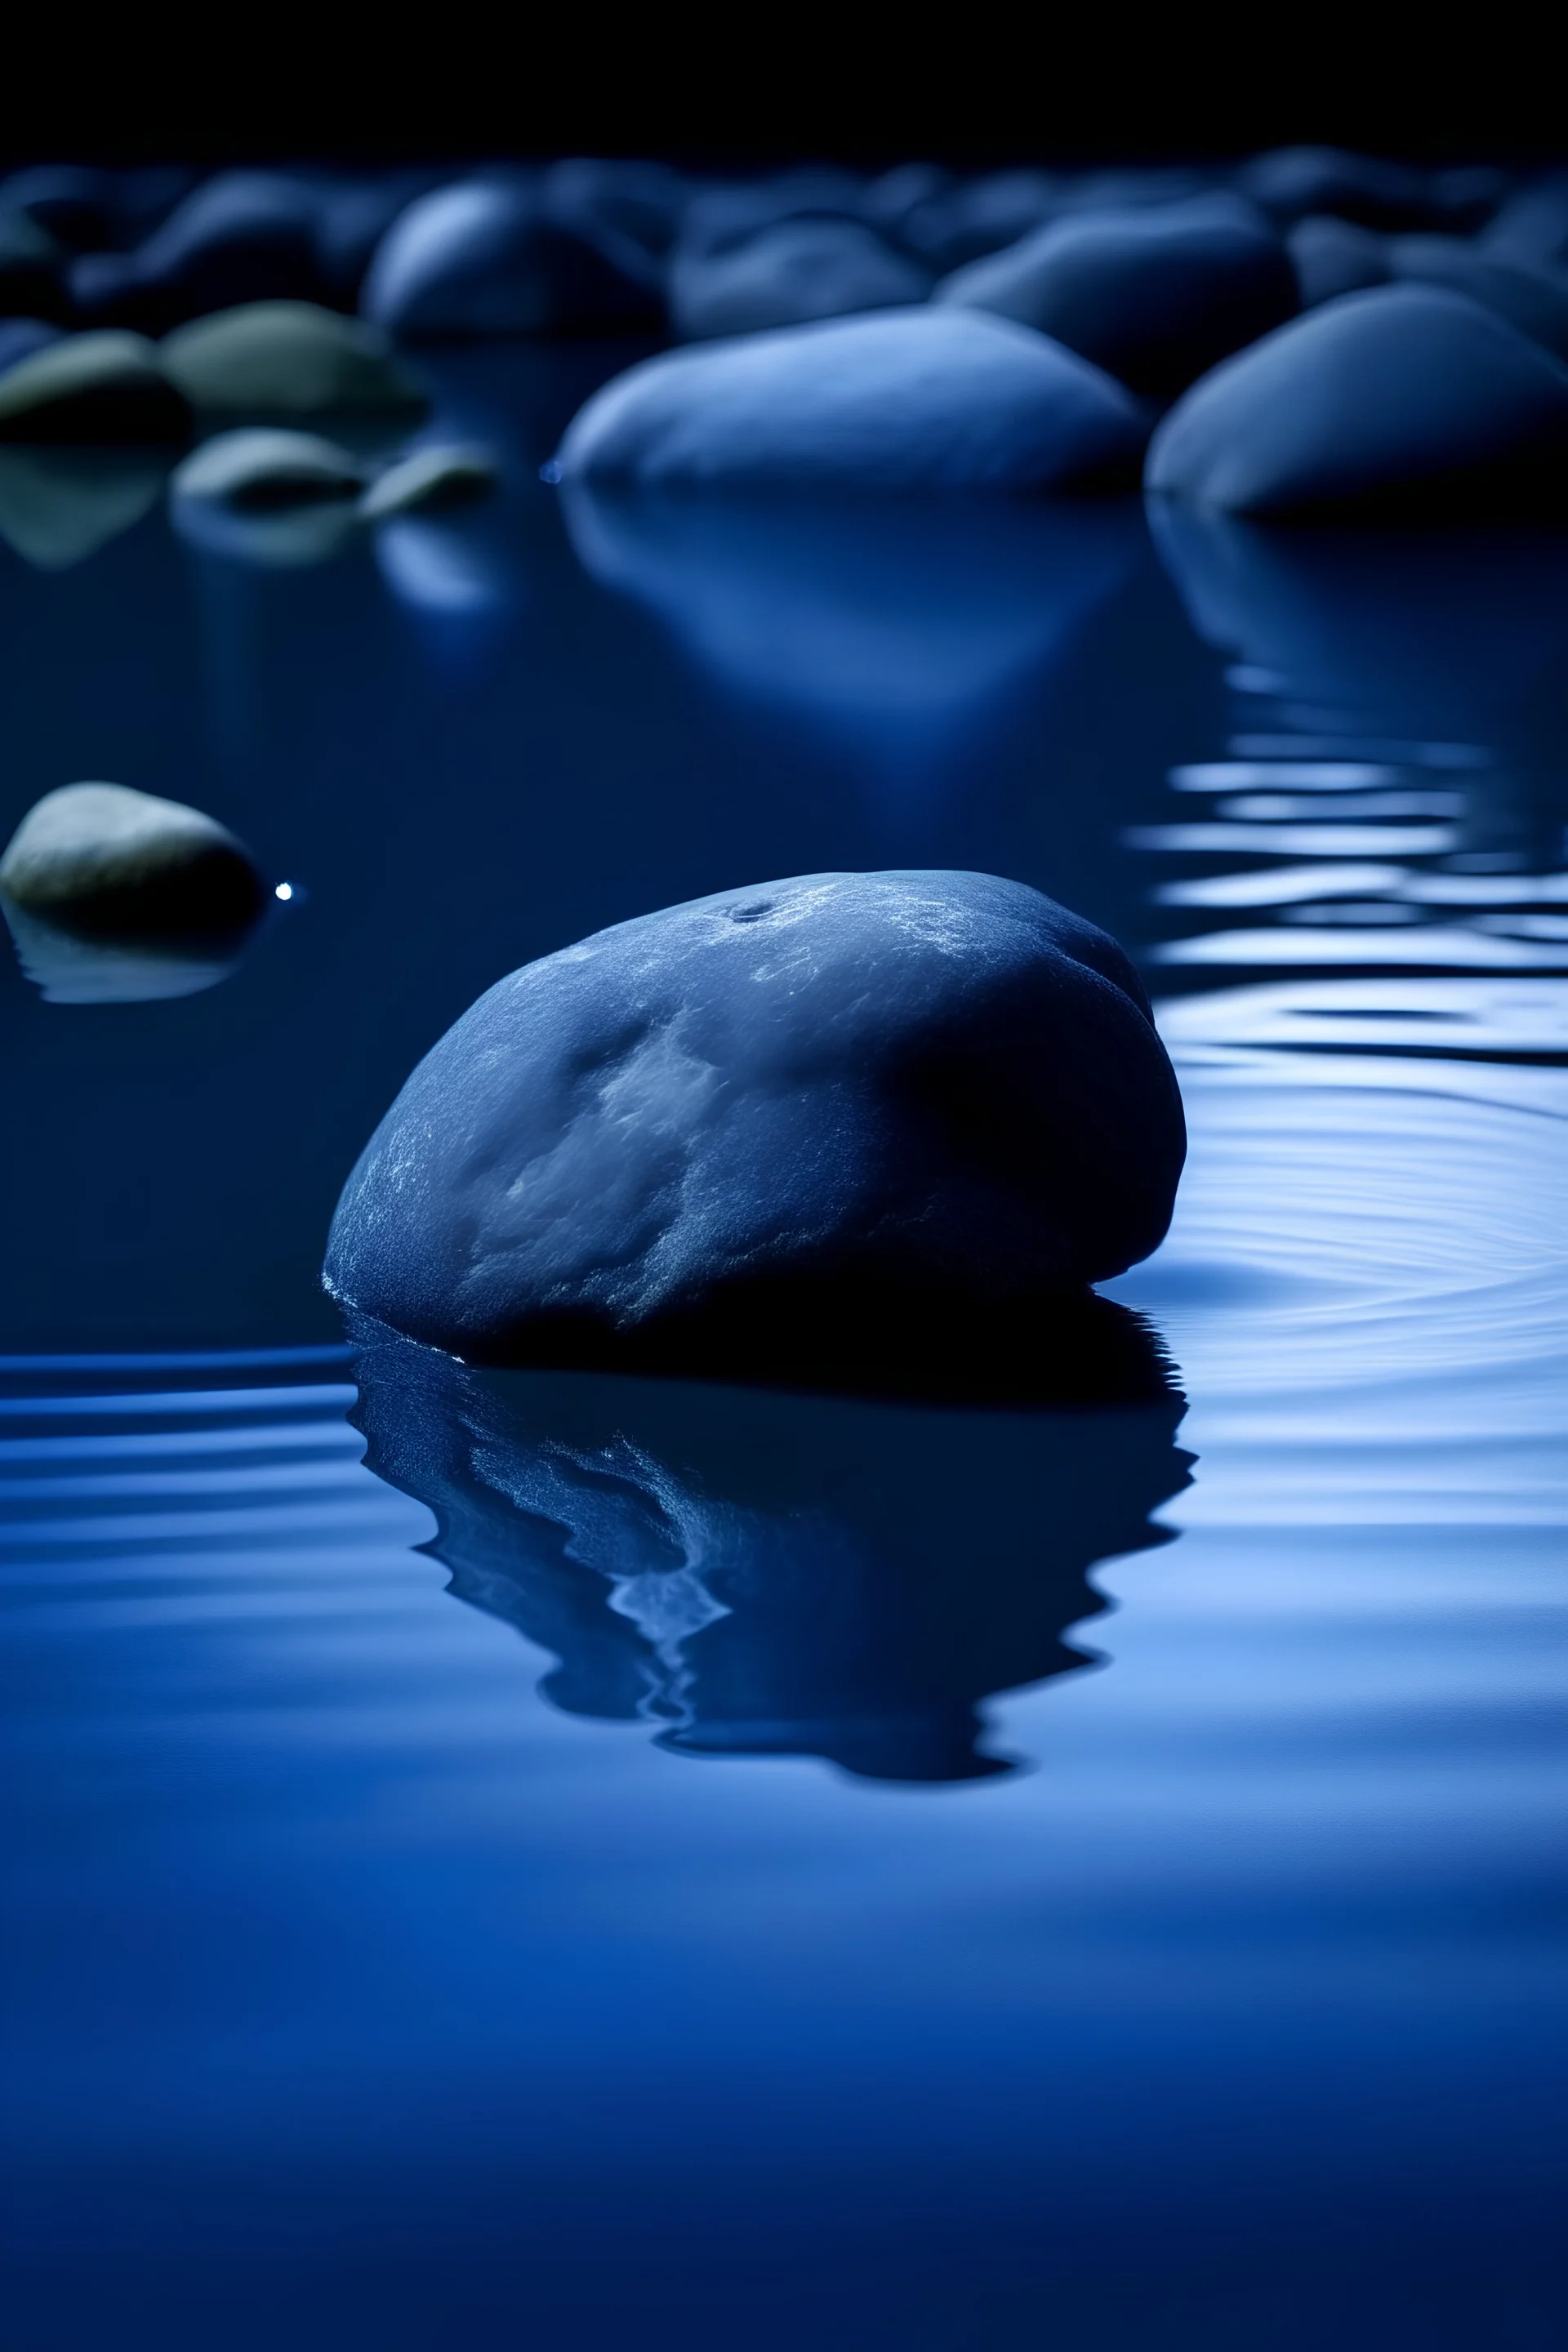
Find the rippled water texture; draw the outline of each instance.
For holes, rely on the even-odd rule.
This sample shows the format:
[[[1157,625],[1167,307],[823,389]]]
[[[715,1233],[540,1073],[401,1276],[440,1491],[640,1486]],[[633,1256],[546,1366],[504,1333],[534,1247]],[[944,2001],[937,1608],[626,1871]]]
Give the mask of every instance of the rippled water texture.
[[[124,975],[0,973],[9,1108],[0,1374],[0,1612],[6,1685],[2,2112],[9,2342],[22,2347],[678,2346],[1399,2347],[1542,2352],[1563,2336],[1564,1198],[1568,1196],[1568,543],[1543,536],[1286,534],[1136,510],[771,514],[563,503],[535,473],[603,354],[455,362],[438,428],[501,446],[510,473],[499,503],[257,564],[179,541],[143,483],[8,484],[0,564],[6,830],[44,789],[98,775],[199,803],[239,831],[291,895],[237,962],[139,1000]],[[1035,881],[1138,947],[1182,1074],[1194,1148],[1169,1244],[1110,1290],[1092,1391],[1075,1404],[993,1411],[462,1367],[337,1322],[314,1277],[341,1178],[412,1062],[482,987],[522,960],[648,906],[800,870],[969,866]]]

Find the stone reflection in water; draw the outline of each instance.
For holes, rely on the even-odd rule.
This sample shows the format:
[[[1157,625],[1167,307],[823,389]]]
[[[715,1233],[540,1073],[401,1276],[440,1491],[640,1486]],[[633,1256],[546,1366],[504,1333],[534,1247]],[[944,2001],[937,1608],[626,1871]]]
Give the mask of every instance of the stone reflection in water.
[[[579,559],[601,583],[651,608],[701,669],[741,699],[789,714],[901,772],[934,765],[957,742],[972,748],[975,722],[1021,681],[1059,663],[1090,615],[1131,572],[1142,543],[1140,518],[1131,501],[1029,504],[931,499],[826,505],[616,493],[573,484],[563,491],[569,530]]]
[[[146,447],[107,449],[73,446],[13,446],[0,447],[0,536],[33,567],[46,571],[64,571],[82,562],[141,520],[158,501],[172,462],[167,455]]]
[[[1185,1405],[1167,1386],[1148,1337],[1131,1399],[1043,1411],[979,1411],[580,1373],[481,1371],[362,1323],[358,1422],[375,1473],[432,1508],[439,1531],[426,1549],[449,1570],[454,1594],[507,1621],[559,1660],[542,1687],[552,1703],[574,1715],[659,1725],[658,1745],[689,1755],[812,1755],[868,1778],[919,1782],[972,1780],[1011,1769],[982,1745],[986,1696],[1085,1666],[1091,1657],[1062,1637],[1107,1604],[1088,1579],[1096,1563],[1172,1539],[1149,1514],[1188,1483],[1188,1456],[1173,1442]]]
[[[1260,525],[1154,501],[1149,505],[1156,544],[1200,635],[1254,673],[1253,690],[1298,698],[1278,714],[1287,729],[1348,732],[1358,720],[1402,740],[1419,765],[1441,766],[1444,752],[1498,753],[1551,783],[1560,773],[1563,728],[1562,647],[1568,632],[1568,541],[1561,533],[1499,528],[1359,530]]]
[[[48,1003],[58,1004],[125,1003],[174,999],[195,994],[219,983],[237,969],[254,936],[254,924],[224,935],[192,940],[107,939],[91,936],[47,921],[5,899],[0,906],[23,971]]]

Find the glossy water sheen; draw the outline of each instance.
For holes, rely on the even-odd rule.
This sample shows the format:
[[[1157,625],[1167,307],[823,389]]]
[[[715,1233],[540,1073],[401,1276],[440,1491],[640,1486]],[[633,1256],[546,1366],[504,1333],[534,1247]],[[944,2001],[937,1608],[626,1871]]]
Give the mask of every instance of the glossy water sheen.
[[[447,421],[510,453],[504,501],[270,570],[179,542],[157,509],[68,569],[0,557],[6,826],[47,787],[97,774],[195,801],[243,832],[294,896],[231,975],[177,999],[52,1004],[7,970],[0,1561],[7,1690],[4,1993],[8,2346],[647,2346],[1542,2347],[1563,2340],[1564,1287],[1568,546],[1543,539],[1274,538],[1128,512],[719,517],[563,509],[533,472],[601,356],[455,366]],[[1194,1150],[1171,1242],[1112,1290],[1157,1336],[1127,1339],[1135,1403],[989,1412],[555,1376],[468,1376],[384,1340],[352,1360],[313,1276],[341,1176],[411,1062],[481,987],[522,959],[647,905],[805,869],[921,863],[981,866],[1041,884],[1140,947],[1184,1076]]]

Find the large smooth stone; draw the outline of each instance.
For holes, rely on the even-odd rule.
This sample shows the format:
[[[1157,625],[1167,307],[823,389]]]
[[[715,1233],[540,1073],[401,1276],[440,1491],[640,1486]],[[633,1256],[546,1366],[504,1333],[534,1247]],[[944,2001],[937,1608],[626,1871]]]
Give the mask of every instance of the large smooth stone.
[[[794,218],[765,228],[721,253],[678,257],[669,275],[668,290],[671,327],[678,335],[691,340],[758,331],[803,321],[924,301],[931,288],[931,272],[895,250],[871,228],[849,220]]]
[[[1441,289],[1408,285],[1350,295],[1310,312],[1229,361],[1194,385],[1160,425],[1150,446],[1146,479],[1150,489],[1226,510],[1263,516],[1322,513],[1429,515],[1535,512],[1561,505],[1568,492],[1568,369],[1479,303]]]
[[[167,374],[197,409],[210,415],[308,418],[339,415],[418,416],[428,409],[426,394],[374,327],[310,303],[277,301],[244,305],[198,320],[174,331],[161,344],[159,357]]]
[[[1082,1669],[1090,1658],[1068,1630],[1107,1605],[1089,1580],[1097,1563],[1170,1541],[1152,1512],[1187,1484],[1191,1457],[1174,1443],[1183,1401],[1161,1391],[1152,1363],[1126,1402],[1083,1400],[1069,1410],[953,1410],[593,1373],[480,1370],[365,1325],[357,1329],[355,1423],[366,1435],[368,1469],[429,1508],[437,1530],[424,1549],[448,1570],[453,1597],[510,1625],[552,1661],[541,1695],[576,1717],[642,1727],[664,1748],[696,1756],[816,1755],[854,1774],[913,1782],[967,1781],[1008,1769],[984,1724],[988,1696]]]
[[[402,212],[375,252],[360,298],[363,315],[391,332],[405,338],[630,331],[662,318],[662,299],[653,262],[635,252],[630,238],[609,240],[585,207],[561,218],[537,184],[474,178],[453,184],[416,200]]]
[[[133,254],[84,254],[70,268],[70,287],[81,315],[157,333],[213,310],[261,299],[330,299],[331,289],[318,248],[322,195],[320,183],[290,173],[235,170],[218,174],[189,194]]]
[[[1394,280],[1447,287],[1479,302],[1562,358],[1568,358],[1568,273],[1531,265],[1467,240],[1433,235],[1415,234],[1390,238],[1387,247],[1388,273]]]
[[[190,438],[192,421],[189,403],[162,371],[154,346],[140,336],[122,331],[102,330],[63,338],[22,359],[0,375],[0,440],[181,446]]]
[[[27,915],[80,934],[112,939],[181,936],[203,938],[231,933],[253,922],[263,902],[262,884],[246,849],[227,829],[195,808],[113,784],[84,782],[46,793],[25,816],[0,861],[0,894]]]
[[[1166,1231],[1185,1146],[1179,1093],[1131,963],[1112,940],[1023,885],[980,874],[910,873],[816,875],[724,892],[622,924],[515,972],[482,996],[421,1062],[362,1155],[339,1201],[324,1276],[333,1296],[409,1335],[477,1360],[606,1361],[778,1373],[806,1357],[846,1363],[881,1349],[931,1361],[978,1345],[1149,1254]]]
[[[1099,487],[1124,481],[1136,466],[1147,429],[1132,399],[1103,372],[1033,331],[973,310],[926,309],[787,328],[701,350],[657,355],[615,379],[589,401],[567,431],[556,463],[561,478],[674,487],[1028,491]]]
[[[1159,397],[1177,392],[1224,357],[1292,316],[1299,306],[1295,275],[1284,244],[1259,214],[1233,198],[1220,195],[1151,209],[1097,212],[1058,219],[1012,248],[973,264],[942,282],[936,301],[978,308],[1019,320],[1052,336],[1137,391]]]

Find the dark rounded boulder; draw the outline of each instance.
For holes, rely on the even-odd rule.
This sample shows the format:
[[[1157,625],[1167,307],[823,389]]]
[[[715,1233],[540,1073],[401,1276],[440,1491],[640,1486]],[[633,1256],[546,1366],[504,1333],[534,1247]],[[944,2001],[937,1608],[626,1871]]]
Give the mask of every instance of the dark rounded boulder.
[[[126,325],[156,334],[213,310],[259,300],[331,301],[331,293],[319,247],[323,191],[316,181],[293,173],[235,170],[220,173],[188,194],[135,252],[84,254],[70,268],[70,288],[79,315],[101,323]]]
[[[417,1066],[349,1177],[332,1226],[324,1278],[333,1297],[415,1338],[475,1360],[600,1362],[746,1373],[887,1352],[948,1362],[1007,1333],[1037,1349],[1049,1309],[1152,1252],[1167,1228],[1185,1147],[1180,1094],[1131,965],[1115,941],[1023,884],[973,873],[824,874],[731,890],[623,923],[511,974],[480,998]]]
[[[1116,381],[1044,335],[976,310],[922,307],[864,317],[820,321],[651,358],[614,379],[587,403],[566,433],[554,467],[558,478],[686,488],[1044,491],[1120,486],[1134,475],[1147,431],[1135,402]]]
[[[931,291],[931,275],[921,264],[896,250],[868,225],[843,218],[795,216],[771,225],[721,252],[678,255],[668,275],[670,325],[679,336],[689,340],[747,332],[813,320],[921,302]]]
[[[661,321],[664,306],[656,265],[636,242],[584,201],[563,197],[558,185],[519,177],[471,177],[432,191],[405,206],[375,250],[360,298],[362,315],[393,334],[412,339],[632,331]]]
[[[1290,229],[1287,241],[1298,283],[1301,306],[1310,309],[1345,294],[1385,283],[1389,278],[1388,241],[1384,235],[1332,215],[1310,215]]]
[[[1053,337],[1139,392],[1158,397],[1178,392],[1224,357],[1293,316],[1299,301],[1295,274],[1284,243],[1261,215],[1234,197],[1219,194],[1158,207],[1091,212],[1058,218],[1009,249],[974,263],[943,280],[935,298],[941,303],[976,307],[1017,320]]]
[[[1253,515],[1484,516],[1560,510],[1568,498],[1568,368],[1479,303],[1444,289],[1407,284],[1348,295],[1292,321],[1201,379],[1163,421],[1150,446],[1145,481],[1150,489],[1226,511]]]
[[[1323,145],[1306,145],[1274,150],[1248,160],[1236,175],[1237,189],[1277,219],[1288,224],[1310,215],[1332,215],[1373,228],[1394,229],[1449,226],[1473,210],[1476,193],[1468,176],[1430,172],[1414,164]]]
[[[1568,272],[1515,258],[1467,239],[1427,234],[1414,234],[1391,238],[1387,245],[1388,271],[1393,280],[1445,287],[1479,302],[1562,358],[1568,358]]]

